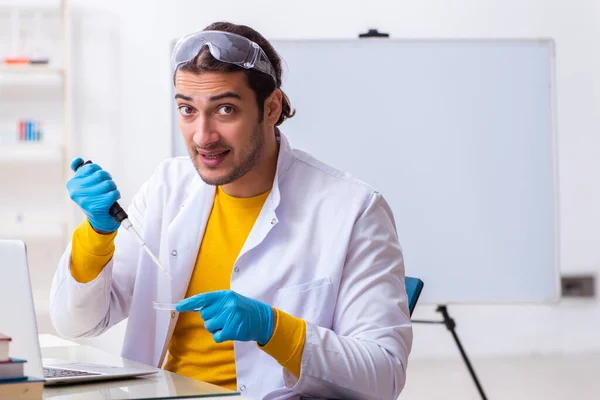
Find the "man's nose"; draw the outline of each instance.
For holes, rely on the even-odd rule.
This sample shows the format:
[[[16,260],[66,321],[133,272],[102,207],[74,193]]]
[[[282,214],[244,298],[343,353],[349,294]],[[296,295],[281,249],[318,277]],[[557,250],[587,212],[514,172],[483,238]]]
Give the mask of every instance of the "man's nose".
[[[192,138],[193,141],[197,146],[202,147],[219,140],[219,136],[214,126],[207,117],[198,117],[195,122],[194,130],[194,134]]]

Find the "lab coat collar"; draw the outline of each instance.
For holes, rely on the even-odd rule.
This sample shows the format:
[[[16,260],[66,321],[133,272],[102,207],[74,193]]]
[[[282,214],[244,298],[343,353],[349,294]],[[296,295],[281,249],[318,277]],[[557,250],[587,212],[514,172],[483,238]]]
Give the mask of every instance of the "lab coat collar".
[[[289,170],[293,163],[294,155],[290,145],[285,135],[280,132],[279,128],[275,127],[275,133],[277,140],[280,144],[276,172],[270,196],[270,205],[272,210],[276,210],[280,202],[281,198],[279,187],[280,184],[283,180],[287,171]]]
[[[277,167],[271,191],[263,207],[238,256],[238,260],[253,249],[260,245],[272,229],[276,226],[279,221],[276,211],[281,199],[280,188],[280,184],[293,163],[294,155],[290,146],[285,136],[276,127],[275,131],[276,137],[280,145],[278,154]]]

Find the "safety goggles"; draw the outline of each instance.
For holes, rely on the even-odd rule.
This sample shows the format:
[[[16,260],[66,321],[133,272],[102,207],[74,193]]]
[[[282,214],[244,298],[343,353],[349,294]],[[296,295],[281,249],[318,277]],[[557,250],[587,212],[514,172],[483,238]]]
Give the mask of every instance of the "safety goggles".
[[[180,65],[194,59],[199,53],[204,46],[208,46],[210,52],[214,58],[220,61],[237,65],[246,69],[253,69],[269,75],[277,82],[275,71],[268,58],[259,45],[243,36],[232,33],[219,31],[201,31],[186,36],[182,38],[176,43],[172,56],[171,64],[173,73],[175,73]]]

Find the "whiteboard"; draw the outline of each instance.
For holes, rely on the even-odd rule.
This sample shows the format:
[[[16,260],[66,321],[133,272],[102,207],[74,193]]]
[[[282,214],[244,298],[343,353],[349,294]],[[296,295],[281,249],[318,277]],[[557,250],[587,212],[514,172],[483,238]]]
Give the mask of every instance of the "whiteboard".
[[[280,126],[294,147],[307,151],[328,164],[352,174],[380,191],[391,205],[404,255],[407,275],[419,277],[426,283],[419,303],[436,304],[465,303],[543,303],[556,301],[559,297],[558,198],[554,100],[554,46],[552,40],[424,40],[357,39],[353,40],[279,40],[271,42],[287,64],[283,87],[298,114]]]

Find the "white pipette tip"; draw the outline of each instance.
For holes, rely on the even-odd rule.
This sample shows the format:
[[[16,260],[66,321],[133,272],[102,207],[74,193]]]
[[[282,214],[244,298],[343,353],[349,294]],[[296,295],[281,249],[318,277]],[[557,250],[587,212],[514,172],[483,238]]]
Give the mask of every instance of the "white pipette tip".
[[[159,260],[148,248],[145,244],[143,246],[146,251],[150,256],[156,265],[160,268],[163,273],[165,273],[168,278],[171,279],[171,275],[170,274],[162,265]]]
[[[159,260],[150,250],[143,239],[138,233],[133,226],[129,220],[130,219],[124,219],[121,224],[127,231],[131,233],[146,252],[163,273],[171,280],[172,278],[169,272],[162,265]]]

